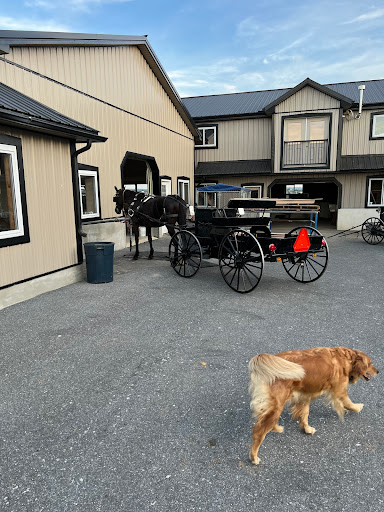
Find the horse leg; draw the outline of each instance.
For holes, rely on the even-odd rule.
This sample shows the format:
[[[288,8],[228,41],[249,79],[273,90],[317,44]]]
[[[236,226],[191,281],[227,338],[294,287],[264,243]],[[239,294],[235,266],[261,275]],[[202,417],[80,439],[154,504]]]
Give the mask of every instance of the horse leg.
[[[173,236],[175,232],[175,228],[174,227],[175,221],[169,220],[167,224],[167,228],[168,232],[171,237]]]
[[[135,253],[133,257],[133,260],[137,260],[139,256],[139,225],[137,222],[133,221],[132,224],[132,230],[134,234],[135,238]]]
[[[146,235],[147,235],[150,247],[150,252],[148,258],[149,259],[153,259],[154,249],[153,251],[152,238],[151,228],[149,227],[147,227],[146,230]]]

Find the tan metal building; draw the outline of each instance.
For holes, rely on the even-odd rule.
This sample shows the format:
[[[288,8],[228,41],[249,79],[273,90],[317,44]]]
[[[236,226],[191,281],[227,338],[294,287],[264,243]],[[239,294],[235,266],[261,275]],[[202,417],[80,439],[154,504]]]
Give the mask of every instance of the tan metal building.
[[[254,196],[287,197],[291,195],[319,199],[321,217],[337,223],[338,229],[345,229],[363,222],[366,218],[378,215],[376,208],[384,206],[384,80],[322,86],[308,78],[291,89],[185,98],[183,100],[201,131],[202,139],[195,151],[195,185],[219,182],[250,188]],[[360,94],[362,94],[362,105],[360,108]]]
[[[0,76],[3,83],[86,126],[94,126],[108,140],[103,144],[94,144],[94,138],[82,139],[82,144],[76,141],[76,149],[79,153],[76,193],[80,211],[79,227],[88,235],[84,241],[110,241],[115,243],[115,250],[126,247],[125,225],[116,221],[113,199],[115,186],[147,191],[156,194],[180,194],[189,203],[194,201],[194,139],[199,135],[194,123],[145,36],[118,36],[87,34],[0,31]],[[58,192],[61,160],[51,149],[52,157],[42,151],[41,144],[47,149],[49,144],[32,138],[25,146],[30,158],[38,169],[43,154],[42,168],[51,169],[51,174],[37,194],[50,190],[52,195]],[[52,272],[50,254],[46,253],[33,277]],[[71,246],[71,257],[66,249],[62,255],[62,268],[82,261]],[[21,270],[9,279],[1,280],[0,286],[32,278],[27,272]],[[17,266],[29,266],[22,257]],[[0,258],[10,249],[0,248]],[[68,229],[75,229],[73,215]],[[52,215],[56,223],[62,221],[56,215]],[[67,199],[71,197],[71,188],[66,191]],[[51,145],[64,145],[55,140]],[[58,155],[66,152],[61,150]]]
[[[107,140],[95,130],[63,115],[0,83],[0,308],[64,284],[78,280],[82,276],[78,264],[82,259],[82,244],[79,232],[80,222],[78,175],[76,144],[88,141],[99,143]],[[60,280],[53,277],[57,271],[61,271]],[[44,276],[39,285],[37,276]]]
[[[162,187],[168,193],[181,193],[188,202],[193,201],[194,151],[194,137],[198,135],[195,125],[145,36],[122,36],[83,34],[0,31],[0,75],[4,83],[85,124],[97,127],[108,139],[107,144],[93,146],[79,158],[84,187],[92,188],[92,193],[101,192],[83,216],[84,224],[115,217],[113,200],[114,186],[138,187],[160,195]],[[108,225],[104,222],[92,226],[94,235],[103,238],[105,233],[121,247],[126,243],[120,235],[123,231],[117,223]]]

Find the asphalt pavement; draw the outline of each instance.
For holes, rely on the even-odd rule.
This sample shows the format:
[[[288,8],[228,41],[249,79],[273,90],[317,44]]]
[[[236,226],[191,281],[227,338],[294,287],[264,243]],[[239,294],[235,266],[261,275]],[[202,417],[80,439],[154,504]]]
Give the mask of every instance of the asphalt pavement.
[[[192,279],[183,279],[173,271],[167,259],[168,238],[155,241],[156,259],[148,261],[148,244],[141,244],[142,258],[132,262],[129,250],[116,252],[114,278],[112,283],[92,284],[83,281],[0,311],[0,363],[1,367],[0,422],[0,510],[18,512],[164,512],[335,511],[376,512],[384,510],[383,475],[384,418],[383,379],[384,358],[383,337],[384,243],[372,247],[358,237],[329,238],[330,262],[321,280],[304,285],[291,280],[280,263],[267,263],[259,286],[250,294],[238,295],[224,283],[218,267],[207,261]],[[253,467],[248,460],[252,423],[248,394],[248,360],[258,353],[308,348],[323,345],[355,347],[369,354],[381,373],[369,382],[360,381],[349,389],[352,400],[365,403],[361,414],[348,413],[342,423],[334,411],[320,400],[312,403],[309,423],[318,431],[312,436],[304,435],[285,409],[281,418],[284,434],[269,433],[260,450],[261,465]]]

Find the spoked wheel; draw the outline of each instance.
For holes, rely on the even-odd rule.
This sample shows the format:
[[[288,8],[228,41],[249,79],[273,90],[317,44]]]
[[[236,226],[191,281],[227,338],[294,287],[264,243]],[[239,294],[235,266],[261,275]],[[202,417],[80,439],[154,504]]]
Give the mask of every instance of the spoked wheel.
[[[384,238],[384,222],[378,218],[374,217],[368,219],[363,223],[362,228],[362,236],[365,242],[372,245],[379,244]]]
[[[199,241],[194,234],[185,230],[180,230],[172,236],[169,247],[169,256],[172,268],[181,276],[187,278],[194,276],[200,267],[202,258],[202,253]]]
[[[298,253],[281,259],[285,270],[291,278],[299,282],[306,283],[313,282],[322,276],[326,269],[328,263],[329,251],[327,243],[323,237],[324,243],[319,250],[314,250],[309,249],[307,252]],[[309,236],[322,236],[319,231],[309,226],[305,226]],[[286,236],[293,237],[297,237],[303,227],[298,227],[290,231]]]
[[[264,257],[262,249],[256,238],[250,232],[243,230],[233,230],[224,237],[219,248],[219,265],[222,276],[229,287],[239,293],[246,293],[250,292],[258,285],[262,275],[264,266]]]

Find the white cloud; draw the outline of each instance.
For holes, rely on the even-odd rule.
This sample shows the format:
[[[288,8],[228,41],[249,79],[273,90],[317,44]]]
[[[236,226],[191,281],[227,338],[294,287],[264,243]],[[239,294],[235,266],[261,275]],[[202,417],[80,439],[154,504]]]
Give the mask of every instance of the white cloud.
[[[45,21],[23,18],[15,18],[0,16],[0,28],[6,30],[29,30],[48,31],[53,32],[57,31],[62,32],[66,32],[70,31],[67,26],[60,24],[53,20],[43,20]]]
[[[258,25],[254,16],[252,16],[243,20],[237,25],[236,32],[238,37],[246,37],[253,36],[257,35],[260,30],[260,26]]]
[[[344,22],[341,24],[349,24],[356,23],[373,20],[380,18],[384,16],[384,9],[377,9],[377,10],[366,13],[359,16],[350,20]]]

